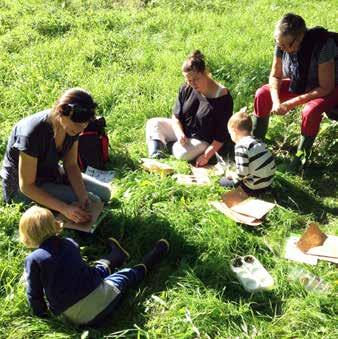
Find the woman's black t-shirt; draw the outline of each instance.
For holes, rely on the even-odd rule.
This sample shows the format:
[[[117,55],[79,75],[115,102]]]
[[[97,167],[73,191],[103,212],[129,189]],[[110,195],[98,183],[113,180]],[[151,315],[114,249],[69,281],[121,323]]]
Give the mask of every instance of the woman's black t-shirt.
[[[182,124],[185,135],[189,138],[195,138],[210,143],[214,140],[223,143],[230,139],[227,127],[227,123],[231,116],[233,111],[233,101],[232,96],[229,94],[215,98],[206,98],[190,86],[185,84],[180,88],[178,97],[173,109],[173,113]]]
[[[37,162],[36,183],[48,182],[52,182],[56,183],[62,180],[59,170],[59,162],[71,148],[73,144],[79,137],[66,135],[61,152],[57,151],[55,142],[53,129],[51,123],[48,121],[50,110],[46,110],[27,117],[19,121],[14,127],[9,138],[1,172],[1,176],[3,180],[3,189],[6,201],[18,191],[18,173],[19,153],[23,152],[33,157],[37,158]]]

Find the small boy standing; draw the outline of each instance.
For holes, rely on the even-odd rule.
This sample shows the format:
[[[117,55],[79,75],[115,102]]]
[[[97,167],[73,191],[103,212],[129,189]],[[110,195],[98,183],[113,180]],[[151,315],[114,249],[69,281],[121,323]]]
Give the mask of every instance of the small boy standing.
[[[272,183],[276,168],[274,158],[263,142],[255,138],[252,134],[252,121],[250,116],[245,112],[237,112],[228,120],[228,128],[231,138],[235,144],[235,149],[236,177],[230,176],[226,176],[220,179],[220,184],[224,187],[234,187],[240,185],[247,194],[255,195],[264,192]]]
[[[42,317],[46,316],[49,308],[56,315],[62,315],[75,324],[96,325],[116,309],[122,297],[129,288],[134,287],[143,280],[147,271],[162,260],[169,250],[169,243],[163,239],[159,240],[151,251],[143,258],[142,263],[131,268],[126,268],[112,274],[112,270],[122,265],[129,255],[114,238],[108,239],[112,250],[106,257],[97,261],[93,268],[84,262],[81,256],[78,244],[70,238],[61,238],[59,234],[62,227],[49,210],[44,208],[33,206],[22,215],[19,226],[20,238],[21,242],[29,248],[37,248],[25,259],[25,271],[27,283],[27,293],[28,301],[35,315]]]

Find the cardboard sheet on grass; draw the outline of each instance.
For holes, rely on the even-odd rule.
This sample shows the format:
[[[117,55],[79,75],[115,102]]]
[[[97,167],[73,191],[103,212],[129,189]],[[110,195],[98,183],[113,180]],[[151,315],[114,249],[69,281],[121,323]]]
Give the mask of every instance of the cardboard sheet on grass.
[[[307,229],[302,236],[298,236],[294,235],[290,237],[287,241],[285,249],[285,258],[291,260],[312,265],[317,265],[318,260],[322,260],[332,262],[338,264],[338,236],[327,235],[320,230],[318,226],[314,223],[310,223]]]
[[[252,226],[258,226],[263,222],[262,219],[275,205],[275,204],[258,199],[250,197],[245,193],[241,187],[239,187],[234,190],[223,194],[221,202],[211,202],[210,204],[214,207],[233,220],[237,222]]]
[[[144,169],[152,173],[159,173],[165,175],[170,174],[174,172],[174,170],[170,165],[166,164],[154,159],[142,158],[141,159],[142,162],[141,167]]]
[[[215,165],[207,165],[203,167],[196,167],[192,165],[190,167],[193,175],[198,176],[220,176],[224,174],[224,168],[218,163]]]
[[[66,218],[64,215],[60,214],[57,215],[56,219],[63,222],[63,227],[66,228],[70,229],[77,230],[88,233],[93,233],[105,215],[107,211],[105,213],[103,210],[104,203],[100,200],[95,202],[93,201],[90,206],[88,210],[89,214],[90,212],[92,216],[92,220],[86,223],[75,223],[72,221]]]
[[[189,175],[181,174],[177,174],[174,176],[177,180],[178,185],[179,184],[188,185],[199,185],[201,186],[210,184],[210,180],[208,176],[202,175]]]

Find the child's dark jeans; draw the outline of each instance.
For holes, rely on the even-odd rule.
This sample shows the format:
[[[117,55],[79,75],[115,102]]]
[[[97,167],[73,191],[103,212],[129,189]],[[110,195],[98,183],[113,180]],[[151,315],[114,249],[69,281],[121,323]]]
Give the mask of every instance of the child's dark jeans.
[[[121,292],[109,305],[92,320],[87,324],[91,326],[98,325],[119,306],[121,300],[129,288],[133,288],[137,286],[144,278],[146,273],[145,269],[142,265],[131,268],[126,268],[111,274],[108,268],[104,265],[96,264],[95,268],[97,269],[104,280],[108,280],[114,284]]]

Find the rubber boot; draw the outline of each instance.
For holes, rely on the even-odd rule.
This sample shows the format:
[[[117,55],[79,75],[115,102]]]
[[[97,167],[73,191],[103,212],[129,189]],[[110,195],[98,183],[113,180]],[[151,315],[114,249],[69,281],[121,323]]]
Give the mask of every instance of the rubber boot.
[[[304,168],[307,164],[311,154],[311,150],[315,139],[315,137],[304,136],[302,135],[298,146],[296,155],[295,156],[290,165],[289,170],[292,172],[298,172],[304,169]]]
[[[166,146],[167,150],[171,155],[172,153],[173,145],[174,145],[176,141],[168,141]]]
[[[331,111],[327,112],[326,113],[327,117],[331,120],[333,120],[338,121],[338,106],[335,106]]]
[[[160,140],[152,139],[147,141],[148,153],[150,158],[155,159],[159,159],[164,157],[165,146]]]
[[[135,266],[137,266],[141,265],[145,267],[147,272],[162,261],[164,257],[168,254],[169,250],[169,243],[168,241],[164,239],[159,239],[161,240],[158,240],[153,249],[147,254],[143,257],[141,264]]]
[[[252,116],[253,126],[252,133],[255,137],[259,139],[264,140],[266,134],[268,129],[269,121],[270,116],[260,117],[254,115]]]
[[[115,238],[110,238],[106,241],[111,250],[109,254],[101,258],[101,259],[95,262],[100,263],[101,263],[109,266],[111,270],[122,266],[125,261],[130,257],[129,253],[125,250]]]

